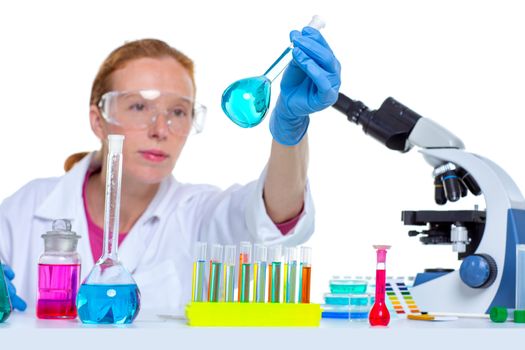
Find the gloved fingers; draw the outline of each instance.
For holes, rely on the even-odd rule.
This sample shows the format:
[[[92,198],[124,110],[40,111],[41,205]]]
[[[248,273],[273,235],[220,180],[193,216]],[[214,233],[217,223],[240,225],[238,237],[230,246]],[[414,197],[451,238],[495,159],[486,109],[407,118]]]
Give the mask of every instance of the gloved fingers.
[[[16,288],[8,279],[7,282],[7,286],[9,295],[11,302],[13,308],[18,310],[23,311],[27,308],[27,305],[25,301],[16,294]]]
[[[327,72],[322,68],[299,48],[294,48],[293,52],[295,60],[305,73],[312,81],[317,88],[318,99],[325,105],[331,103],[336,103],[338,89],[340,85],[340,79],[338,74],[334,74]]]
[[[7,280],[6,281],[7,287],[9,295],[12,296],[12,295],[16,295],[16,288],[12,283],[11,281]]]
[[[27,307],[27,305],[25,301],[17,295],[12,295],[14,296],[10,296],[11,300],[12,307],[20,311],[25,311]]]
[[[284,72],[281,82],[281,88],[293,87],[298,85],[302,83],[307,76],[294,60],[292,60]]]
[[[10,280],[12,280],[15,276],[14,272],[10,266],[3,264],[2,265],[2,266],[5,277],[9,279]]]
[[[331,49],[329,45],[323,36],[320,31],[312,27],[307,26],[303,28],[302,32],[301,32],[303,36],[307,36],[310,37],[331,51]]]
[[[320,31],[312,27],[307,26],[303,28],[301,32],[294,30],[290,32],[290,41],[292,42],[298,37],[302,36],[306,36],[311,38],[316,41],[321,45],[325,47],[330,50],[331,50],[330,46],[320,32]]]
[[[318,65],[326,71],[332,73],[338,73],[340,69],[340,64],[331,51],[327,49],[318,43],[309,38],[305,37],[298,37],[294,42],[294,47],[300,49],[311,59]]]

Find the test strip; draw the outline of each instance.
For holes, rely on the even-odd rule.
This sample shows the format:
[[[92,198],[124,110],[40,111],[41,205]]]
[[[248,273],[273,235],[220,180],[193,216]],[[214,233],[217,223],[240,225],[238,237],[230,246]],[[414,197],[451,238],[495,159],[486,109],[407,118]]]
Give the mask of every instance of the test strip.
[[[387,279],[387,288],[391,289],[386,293],[394,306],[394,310],[399,314],[405,313],[408,314],[420,314],[421,312],[409,290],[405,283],[401,280]]]

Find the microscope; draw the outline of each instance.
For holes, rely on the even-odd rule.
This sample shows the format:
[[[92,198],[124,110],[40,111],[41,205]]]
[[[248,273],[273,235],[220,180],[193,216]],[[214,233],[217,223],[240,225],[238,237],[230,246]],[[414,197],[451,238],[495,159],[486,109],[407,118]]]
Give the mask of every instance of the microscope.
[[[348,120],[362,126],[364,132],[382,143],[390,149],[405,153],[416,145],[425,160],[433,169],[435,201],[438,205],[444,205],[448,202],[456,202],[469,193],[478,196],[483,194],[486,206],[485,210],[425,211],[402,211],[402,220],[405,225],[416,226],[426,226],[421,230],[410,230],[408,236],[419,236],[422,244],[450,244],[461,262],[460,270],[428,269],[417,276],[411,292],[421,310],[435,312],[486,313],[494,306],[515,308],[516,263],[516,244],[525,244],[525,200],[517,186],[506,172],[491,160],[465,151],[463,142],[448,130],[429,119],[424,118],[392,98],[387,98],[378,110],[370,110],[362,102],[353,100],[340,93],[337,102],[332,106],[347,116]]]

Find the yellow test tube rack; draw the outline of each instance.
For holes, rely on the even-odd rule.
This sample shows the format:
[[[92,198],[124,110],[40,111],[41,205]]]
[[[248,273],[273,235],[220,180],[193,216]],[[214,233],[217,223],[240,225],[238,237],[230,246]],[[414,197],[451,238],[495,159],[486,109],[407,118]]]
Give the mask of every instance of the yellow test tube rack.
[[[319,304],[309,304],[273,303],[269,303],[209,302],[190,302],[186,307],[186,315],[189,326],[214,327],[212,326],[229,327],[318,327],[320,324],[322,311]]]

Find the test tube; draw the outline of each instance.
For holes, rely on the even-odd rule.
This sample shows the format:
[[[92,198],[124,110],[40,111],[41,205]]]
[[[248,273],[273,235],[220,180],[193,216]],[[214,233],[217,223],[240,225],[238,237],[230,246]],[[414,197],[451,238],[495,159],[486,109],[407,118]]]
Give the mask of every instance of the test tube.
[[[192,291],[192,301],[196,302],[200,302],[204,301],[204,295],[205,273],[206,262],[207,256],[207,243],[203,242],[197,242],[195,252],[195,260],[193,266]]]
[[[268,299],[268,302],[277,303],[281,301],[280,295],[281,289],[281,265],[282,251],[280,245],[276,245],[269,248],[268,255],[268,259],[270,263],[268,267],[269,271]]]
[[[223,300],[226,302],[234,302],[235,276],[236,252],[236,246],[232,245],[226,245],[224,248],[224,261],[223,265],[224,273],[223,277],[224,285],[224,293]]]
[[[254,302],[265,302],[266,283],[267,265],[267,248],[260,244],[254,244],[254,261],[253,265],[254,281]]]
[[[301,291],[300,296],[301,294],[300,303],[310,303],[310,296],[311,274],[311,247],[301,247],[300,250],[301,260],[301,264],[300,281]]]
[[[516,310],[525,310],[525,244],[519,244],[518,243],[516,253]]]
[[[216,302],[220,301],[221,293],[221,283],[223,251],[223,246],[219,244],[215,244],[211,246],[210,265],[210,275],[208,289],[208,301],[212,302]]]
[[[251,251],[252,247],[250,242],[241,242],[240,245],[239,263],[238,296],[238,302],[250,302],[250,289],[251,255]]]
[[[284,294],[284,301],[287,303],[297,303],[297,247],[285,247],[284,250]]]

